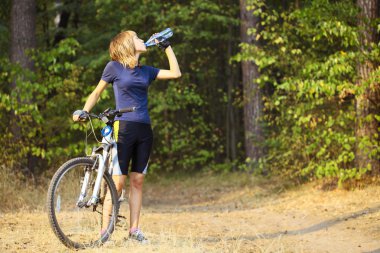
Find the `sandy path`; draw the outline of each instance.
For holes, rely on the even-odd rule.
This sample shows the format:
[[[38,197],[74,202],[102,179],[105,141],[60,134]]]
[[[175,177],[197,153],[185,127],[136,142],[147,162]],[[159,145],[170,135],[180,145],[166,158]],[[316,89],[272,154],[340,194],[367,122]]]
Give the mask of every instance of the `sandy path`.
[[[125,239],[127,225],[123,220],[113,236],[112,241],[101,248],[83,250],[83,252],[125,252],[132,247],[134,252],[330,252],[334,253],[359,252],[380,252],[380,186],[373,186],[362,190],[348,191],[338,190],[326,192],[316,189],[309,185],[296,190],[284,191],[280,194],[266,192],[265,188],[249,185],[225,188],[214,187],[208,188],[208,195],[203,194],[206,190],[184,185],[183,190],[165,194],[167,187],[156,188],[147,186],[145,204],[142,214],[142,227],[152,242],[148,245],[138,245]],[[29,212],[5,213],[0,214],[0,252],[67,252],[68,250],[56,239],[49,226],[46,213],[41,210]],[[127,204],[123,203],[121,210],[122,214],[127,216]],[[170,188],[176,188],[181,189],[181,185],[175,185]]]

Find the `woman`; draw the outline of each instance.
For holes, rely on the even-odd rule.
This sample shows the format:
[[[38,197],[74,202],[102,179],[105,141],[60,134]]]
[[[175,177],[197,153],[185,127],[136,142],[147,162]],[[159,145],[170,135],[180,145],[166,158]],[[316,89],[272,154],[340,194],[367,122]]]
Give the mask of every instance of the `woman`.
[[[156,45],[164,50],[169,60],[170,70],[165,70],[147,66],[140,66],[138,62],[140,54],[146,52],[146,47],[143,40],[139,39],[135,32],[131,31],[126,31],[120,33],[113,38],[109,47],[109,52],[112,60],[106,66],[104,70],[100,81],[85,103],[83,110],[89,112],[96,103],[100,96],[109,83],[113,84],[117,109],[128,107],[134,107],[138,108],[134,112],[126,113],[121,116],[116,118],[114,129],[115,138],[117,143],[118,158],[121,171],[113,173],[113,177],[117,190],[120,195],[125,184],[129,168],[130,159],[132,162],[130,180],[129,202],[130,210],[130,224],[129,237],[140,242],[146,242],[147,239],[139,228],[139,219],[142,202],[142,189],[144,178],[147,171],[149,157],[152,146],[153,137],[147,105],[148,103],[147,96],[149,84],[156,79],[170,79],[179,78],[181,74],[176,57],[170,45],[169,41],[164,41]],[[103,212],[103,225],[101,233],[104,233],[109,223],[109,216],[112,206],[105,204]],[[79,121],[79,115],[75,115],[72,120]]]

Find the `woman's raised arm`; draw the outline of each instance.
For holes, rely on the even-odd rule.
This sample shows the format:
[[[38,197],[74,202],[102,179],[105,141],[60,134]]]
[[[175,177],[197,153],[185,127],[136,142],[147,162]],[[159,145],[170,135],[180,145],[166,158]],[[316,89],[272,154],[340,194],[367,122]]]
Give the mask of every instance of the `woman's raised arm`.
[[[165,52],[168,58],[169,62],[170,70],[168,70],[160,69],[156,78],[161,80],[164,79],[173,79],[181,77],[181,72],[175,55],[171,46],[168,46],[165,50]]]

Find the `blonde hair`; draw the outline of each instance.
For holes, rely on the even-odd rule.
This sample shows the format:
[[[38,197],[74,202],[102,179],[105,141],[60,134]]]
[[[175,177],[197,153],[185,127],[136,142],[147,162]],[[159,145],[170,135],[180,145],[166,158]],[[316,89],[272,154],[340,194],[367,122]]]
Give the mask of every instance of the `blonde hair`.
[[[115,36],[110,42],[109,51],[110,56],[113,61],[117,61],[119,62],[125,67],[133,68],[137,66],[138,63],[135,55],[136,51],[134,42],[133,37],[137,34],[133,31],[124,31]]]

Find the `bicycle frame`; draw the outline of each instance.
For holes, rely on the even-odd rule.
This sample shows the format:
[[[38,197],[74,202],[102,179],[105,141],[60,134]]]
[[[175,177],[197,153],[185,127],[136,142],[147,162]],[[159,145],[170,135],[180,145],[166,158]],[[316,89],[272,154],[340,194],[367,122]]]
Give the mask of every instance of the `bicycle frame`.
[[[78,208],[84,206],[89,207],[92,205],[96,205],[99,201],[99,194],[101,186],[102,179],[104,174],[107,167],[107,162],[111,158],[109,165],[108,172],[111,176],[114,171],[120,172],[120,170],[117,153],[117,146],[116,142],[112,136],[113,134],[113,126],[108,134],[102,138],[101,146],[94,148],[92,152],[91,157],[95,159],[94,167],[86,171],[81,190],[77,203]],[[83,203],[83,201],[86,196],[87,189],[91,172],[95,170],[97,164],[98,162],[98,168],[97,175],[91,198],[87,203]],[[96,153],[102,149],[102,154]],[[106,127],[110,125],[108,123]]]
[[[116,142],[113,137],[113,132],[114,116],[120,115],[123,113],[131,112],[135,111],[137,107],[122,108],[124,109],[115,110],[107,109],[102,113],[98,115],[93,114],[83,111],[75,111],[73,115],[78,115],[82,119],[89,118],[93,133],[96,139],[96,136],[91,122],[91,118],[101,119],[106,125],[101,132],[103,137],[101,143],[99,147],[93,149],[91,156],[95,161],[93,168],[85,171],[85,174],[78,199],[76,205],[79,207],[90,207],[91,205],[96,206],[99,202],[99,194],[101,187],[103,176],[107,167],[107,162],[110,161],[108,173],[111,175],[116,172],[119,176],[121,172],[119,165],[117,151],[117,146]],[[97,175],[93,189],[91,198],[85,204],[84,200],[86,196],[91,172],[95,171],[95,167],[98,162],[98,170]],[[102,150],[102,154],[97,153]],[[107,117],[112,117],[111,120]]]

